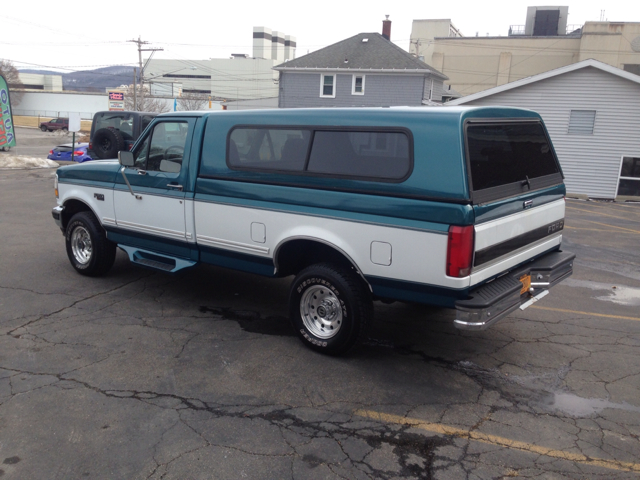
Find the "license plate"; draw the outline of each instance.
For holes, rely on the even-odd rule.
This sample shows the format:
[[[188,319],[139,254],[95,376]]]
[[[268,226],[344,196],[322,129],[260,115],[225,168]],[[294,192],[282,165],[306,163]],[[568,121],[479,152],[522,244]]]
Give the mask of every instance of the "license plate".
[[[519,279],[519,280],[522,284],[522,289],[521,287],[520,293],[521,295],[527,293],[529,290],[531,286],[531,275],[529,274],[525,274],[527,275],[522,275]]]

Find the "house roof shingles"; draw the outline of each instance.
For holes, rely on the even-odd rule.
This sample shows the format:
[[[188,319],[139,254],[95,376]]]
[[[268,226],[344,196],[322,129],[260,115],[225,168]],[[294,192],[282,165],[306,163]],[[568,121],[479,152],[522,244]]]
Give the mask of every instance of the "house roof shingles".
[[[278,65],[273,69],[286,71],[293,70],[374,70],[378,71],[387,70],[396,72],[401,70],[414,71],[428,71],[441,78],[446,79],[449,78],[426,63],[415,57],[386,39],[380,33],[361,33],[354,36],[293,60]]]

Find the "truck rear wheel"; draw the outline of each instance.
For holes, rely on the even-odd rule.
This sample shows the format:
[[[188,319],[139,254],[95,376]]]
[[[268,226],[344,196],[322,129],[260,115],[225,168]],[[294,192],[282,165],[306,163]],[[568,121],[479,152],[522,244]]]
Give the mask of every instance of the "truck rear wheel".
[[[106,274],[112,266],[115,260],[116,250],[116,244],[107,239],[106,234],[97,220],[91,212],[79,212],[72,217],[67,226],[65,236],[66,249],[69,260],[76,271],[83,275],[90,276],[100,276]]]
[[[346,353],[364,339],[369,329],[373,314],[373,307],[371,297],[363,280],[352,271],[336,265],[323,263],[309,266],[298,274],[292,283],[289,296],[291,322],[297,334],[308,347],[316,351],[331,355],[338,355]]]

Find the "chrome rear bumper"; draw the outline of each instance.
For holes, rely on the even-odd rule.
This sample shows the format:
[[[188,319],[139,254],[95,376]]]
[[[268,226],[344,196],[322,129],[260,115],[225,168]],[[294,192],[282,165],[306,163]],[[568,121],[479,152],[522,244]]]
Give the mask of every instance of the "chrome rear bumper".
[[[454,324],[457,328],[467,330],[484,330],[518,308],[524,309],[548,294],[548,290],[572,274],[575,254],[568,252],[555,251],[547,254],[471,291],[468,299],[456,301],[456,308],[457,314]],[[521,294],[523,284],[519,279],[526,275],[530,275],[531,285],[527,292]]]

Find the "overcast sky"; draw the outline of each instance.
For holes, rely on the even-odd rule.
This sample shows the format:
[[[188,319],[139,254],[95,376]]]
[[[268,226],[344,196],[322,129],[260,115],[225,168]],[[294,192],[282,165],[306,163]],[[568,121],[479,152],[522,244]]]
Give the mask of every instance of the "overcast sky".
[[[264,26],[297,38],[297,57],[362,32],[381,32],[382,21],[388,14],[392,23],[391,40],[408,51],[412,20],[418,19],[450,18],[465,36],[507,35],[510,25],[524,25],[527,6],[548,5],[549,3],[519,0],[485,2],[474,0],[426,2],[396,0],[357,2],[326,0],[317,2],[284,0],[276,1],[149,1],[145,0],[118,2],[66,0],[62,2],[37,2],[5,0],[0,18],[0,57],[13,61],[18,68],[57,68],[67,70],[84,70],[110,65],[138,65],[137,45],[126,41],[140,37],[152,47],[163,48],[154,58],[187,59],[227,58],[233,53],[252,53],[252,27]],[[587,21],[599,21],[604,9],[604,20],[640,23],[640,2],[636,0],[574,1],[552,4],[569,6],[569,24],[582,24]]]

